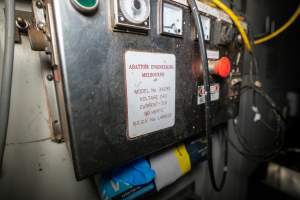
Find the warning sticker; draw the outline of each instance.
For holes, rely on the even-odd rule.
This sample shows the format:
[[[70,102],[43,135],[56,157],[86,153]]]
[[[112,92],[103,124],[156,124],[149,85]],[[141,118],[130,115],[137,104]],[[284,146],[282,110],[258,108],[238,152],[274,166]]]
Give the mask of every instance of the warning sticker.
[[[214,84],[210,86],[211,90],[210,93],[211,91],[211,101],[215,101],[219,100],[220,94],[220,85],[218,84]],[[200,105],[205,103],[205,90],[204,86],[199,86],[198,89],[198,99],[197,104]]]
[[[130,139],[160,130],[174,126],[175,122],[175,97],[176,65],[176,57],[172,54],[152,53],[131,51],[127,51],[125,55],[126,86],[127,102],[127,124],[128,136]]]

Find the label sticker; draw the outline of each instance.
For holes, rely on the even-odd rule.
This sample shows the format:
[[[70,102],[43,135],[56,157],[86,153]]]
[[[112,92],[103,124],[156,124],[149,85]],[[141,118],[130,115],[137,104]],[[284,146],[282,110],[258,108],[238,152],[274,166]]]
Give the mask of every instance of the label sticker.
[[[216,60],[220,58],[220,52],[217,50],[207,50],[207,58],[210,59]]]
[[[127,100],[127,126],[128,136],[130,139],[148,134],[160,130],[174,126],[175,122],[175,103],[176,59],[173,54],[154,53],[130,51],[127,51],[125,55],[126,88]]]
[[[210,93],[211,91],[211,101],[215,101],[219,100],[220,94],[220,85],[218,84],[214,84],[210,86],[211,90]],[[198,86],[198,99],[197,104],[200,105],[205,103],[205,91],[204,86]]]

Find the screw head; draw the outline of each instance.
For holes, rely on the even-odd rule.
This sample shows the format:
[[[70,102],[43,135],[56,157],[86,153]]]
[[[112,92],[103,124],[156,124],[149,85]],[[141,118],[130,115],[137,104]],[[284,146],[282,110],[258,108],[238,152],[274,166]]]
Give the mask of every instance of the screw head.
[[[36,4],[37,7],[39,8],[43,8],[43,3],[41,1],[37,1]]]
[[[43,22],[39,22],[37,25],[37,26],[39,30],[43,30],[45,25]]]
[[[45,49],[45,53],[48,55],[52,54],[51,53],[51,51],[49,47],[46,47]]]
[[[48,74],[47,76],[47,80],[50,81],[52,81],[54,78],[52,74]]]
[[[25,19],[21,17],[17,17],[16,22],[15,21],[16,26],[19,30],[26,31],[28,29],[29,25],[29,23]]]

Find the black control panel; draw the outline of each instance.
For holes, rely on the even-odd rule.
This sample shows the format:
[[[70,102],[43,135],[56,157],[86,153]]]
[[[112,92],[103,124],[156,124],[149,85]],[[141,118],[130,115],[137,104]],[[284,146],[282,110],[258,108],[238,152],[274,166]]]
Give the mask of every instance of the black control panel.
[[[93,174],[107,171],[138,158],[143,157],[194,137],[205,137],[204,128],[204,95],[202,87],[201,62],[198,51],[194,25],[190,10],[187,6],[172,1],[140,0],[114,0],[110,1],[100,0],[97,9],[88,14],[80,12],[69,1],[53,0],[54,15],[60,61],[60,65],[69,131],[68,137],[77,178],[80,180]],[[230,23],[218,19],[206,13],[199,12],[203,17],[211,76],[213,113],[212,117],[214,125],[224,123],[238,113],[238,88],[240,76],[240,62],[242,55],[237,38],[237,32]]]

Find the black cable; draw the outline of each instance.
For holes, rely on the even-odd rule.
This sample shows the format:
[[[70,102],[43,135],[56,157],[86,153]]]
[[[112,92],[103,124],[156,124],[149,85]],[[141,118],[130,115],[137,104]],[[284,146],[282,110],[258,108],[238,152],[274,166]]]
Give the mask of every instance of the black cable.
[[[275,103],[268,94],[265,93],[262,89],[252,85],[253,86],[244,86],[241,91],[241,95],[242,94],[244,93],[242,91],[246,89],[247,91],[250,90],[254,91],[255,93],[260,95],[267,103],[267,105],[271,108],[272,112],[275,117],[276,123],[276,128],[271,127],[264,119],[262,116],[261,119],[258,121],[265,127],[272,132],[275,132],[276,134],[275,140],[277,140],[280,136],[282,133],[283,135],[282,130],[283,118]],[[254,103],[254,106],[257,107],[256,103]],[[239,130],[238,132],[240,132]]]
[[[284,144],[284,140],[283,127],[284,118],[281,113],[276,104],[273,100],[265,91],[262,86],[257,85],[258,75],[258,63],[254,52],[250,53],[251,58],[250,69],[249,67],[250,84],[243,85],[241,89],[241,95],[245,92],[252,91],[253,93],[252,98],[252,102],[253,106],[257,107],[256,101],[257,95],[261,96],[265,100],[267,104],[270,108],[275,117],[276,123],[276,127],[274,128],[265,121],[263,117],[259,120],[268,130],[276,134],[273,141],[268,151],[266,147],[260,149],[251,147],[252,145],[249,144],[246,137],[244,137],[239,128],[237,123],[233,122],[234,132],[240,145],[243,149],[239,149],[231,139],[230,141],[229,135],[227,138],[230,145],[240,154],[247,159],[253,161],[259,162],[263,161],[267,161],[274,158],[277,154],[281,152]],[[253,39],[251,29],[249,26],[249,37],[253,45]]]
[[[226,171],[226,173],[223,173],[219,187],[219,188],[223,188],[225,184],[228,170],[228,141],[225,135],[224,134],[221,134],[225,140],[224,141],[224,156],[223,171]],[[222,131],[220,132],[222,133]]]
[[[263,152],[257,153],[258,149],[253,150],[254,148],[250,148],[251,145],[248,142],[246,138],[242,135],[240,130],[237,124],[233,122],[234,133],[235,133],[238,140],[238,141],[243,149],[244,150],[238,149],[238,147],[231,141],[228,142],[234,147],[234,149],[246,158],[253,161],[265,161],[269,160],[273,158],[282,150],[284,142],[283,143],[284,137],[284,133],[283,135],[282,128],[283,120],[279,110],[278,109],[275,103],[270,96],[266,93],[265,93],[263,89],[258,87],[253,83],[249,85],[247,85],[242,87],[241,91],[245,90],[248,91],[253,91],[253,95],[255,94],[259,94],[260,96],[264,98],[268,105],[271,109],[275,117],[276,121],[276,127],[275,129],[270,126],[267,122],[262,119],[260,119],[262,124],[268,129],[275,133],[274,142],[273,140],[272,145],[268,151],[269,152]],[[258,150],[261,151],[263,150],[265,151],[268,149],[265,147]],[[256,102],[254,102],[254,106],[256,106]]]
[[[270,159],[271,158],[272,158],[282,150],[283,146],[283,139],[282,137],[278,137],[275,142],[279,144],[274,145],[271,150],[268,150],[268,152],[260,152],[256,152],[249,147],[250,146],[245,137],[243,137],[240,131],[235,123],[233,121],[233,126],[234,130],[233,133],[235,133],[239,143],[243,149],[245,154],[253,158],[256,158],[256,161],[265,161]],[[267,149],[263,148],[260,150],[259,151],[265,150]],[[257,149],[255,150],[257,151]],[[241,149],[240,151],[242,151]]]
[[[284,142],[284,136],[283,129],[285,121],[285,119],[281,112],[278,108],[276,104],[270,96],[266,93],[264,89],[258,81],[259,79],[258,74],[259,70],[258,63],[257,59],[255,55],[255,49],[253,49],[253,51],[250,56],[251,56],[251,60],[249,72],[250,78],[250,84],[248,84],[244,85],[241,89],[241,94],[243,93],[243,89],[245,92],[249,91],[249,90],[253,92],[252,98],[253,104],[253,106],[257,107],[256,100],[258,95],[264,99],[272,111],[272,112],[275,117],[276,123],[276,127],[274,128],[268,123],[264,120],[263,115],[259,121],[265,128],[276,134],[274,138],[274,143],[273,141],[274,146],[273,151],[274,153],[278,153],[282,149]],[[248,22],[249,37],[252,45],[253,46],[255,45],[254,42],[253,32],[250,23]],[[238,129],[236,131],[240,132]],[[241,135],[243,134],[238,134]]]
[[[208,164],[209,172],[213,188],[217,191],[221,191],[224,185],[226,176],[227,174],[227,166],[224,167],[223,171],[222,180],[220,185],[217,185],[215,176],[214,171],[213,157],[212,138],[211,115],[211,97],[210,88],[209,75],[208,60],[205,45],[204,33],[202,24],[198,10],[195,0],[187,0],[188,3],[191,9],[192,13],[195,23],[197,31],[198,37],[199,52],[203,64],[203,76],[204,88],[206,92],[205,99],[205,129],[208,142],[208,152],[207,156],[208,160]],[[225,160],[224,158],[224,162],[225,164]]]
[[[223,131],[223,135],[224,135],[228,142],[233,148],[236,151],[246,159],[250,161],[257,162],[262,162],[272,160],[274,158],[281,152],[282,148],[279,149],[271,154],[267,156],[257,155],[259,154],[253,154],[240,149],[235,143],[231,140],[229,135],[226,134],[228,133],[224,128]],[[240,142],[240,144],[243,149],[243,146]]]
[[[231,9],[235,8],[234,7],[234,1],[233,0],[229,0],[230,8]]]

